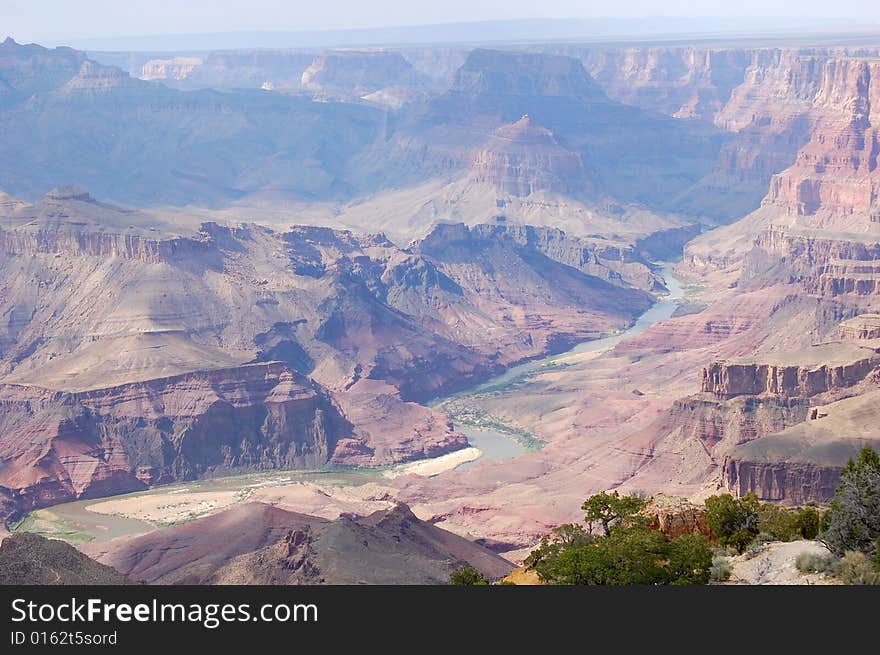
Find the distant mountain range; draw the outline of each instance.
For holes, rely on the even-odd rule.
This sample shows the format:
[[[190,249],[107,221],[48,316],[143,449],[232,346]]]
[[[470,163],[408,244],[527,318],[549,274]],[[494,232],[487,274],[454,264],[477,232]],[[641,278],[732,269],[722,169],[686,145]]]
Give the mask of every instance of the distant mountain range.
[[[89,51],[204,51],[221,49],[345,47],[506,42],[531,42],[561,40],[598,40],[674,38],[715,35],[793,34],[799,32],[821,32],[862,29],[872,26],[863,20],[801,17],[686,17],[650,16],[641,18],[595,18],[589,19],[545,18],[486,21],[348,29],[289,31],[255,31],[143,35],[111,37],[73,38],[49,44],[70,46]]]

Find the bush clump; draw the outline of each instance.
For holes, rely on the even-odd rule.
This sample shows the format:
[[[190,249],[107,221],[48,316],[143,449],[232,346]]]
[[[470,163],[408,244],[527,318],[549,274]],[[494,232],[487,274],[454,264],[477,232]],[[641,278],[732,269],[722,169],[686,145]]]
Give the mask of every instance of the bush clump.
[[[686,534],[671,540],[661,532],[648,528],[646,519],[638,513],[646,506],[643,498],[602,493],[592,497],[583,504],[588,530],[570,523],[554,530],[524,562],[535,569],[542,581],[549,584],[588,585],[702,585],[709,582],[713,558],[709,540],[704,535]],[[600,534],[592,533],[594,526]]]
[[[489,584],[489,580],[481,574],[478,570],[471,566],[465,565],[453,571],[450,576],[450,584],[458,586],[480,586]]]
[[[831,565],[832,560],[830,556],[809,552],[802,552],[797,556],[795,564],[797,569],[803,573],[820,573],[829,570]]]
[[[712,559],[712,564],[710,568],[710,581],[716,583],[727,581],[730,577],[733,570],[733,566],[727,558],[723,556],[717,556]]]
[[[751,493],[738,499],[729,494],[724,494],[711,497],[705,500],[707,525],[721,545],[734,547],[741,555],[760,532],[760,504],[755,494]]]
[[[863,553],[858,551],[846,551],[842,557],[833,564],[833,573],[843,582],[850,585],[880,585],[880,574],[875,567],[874,563]]]

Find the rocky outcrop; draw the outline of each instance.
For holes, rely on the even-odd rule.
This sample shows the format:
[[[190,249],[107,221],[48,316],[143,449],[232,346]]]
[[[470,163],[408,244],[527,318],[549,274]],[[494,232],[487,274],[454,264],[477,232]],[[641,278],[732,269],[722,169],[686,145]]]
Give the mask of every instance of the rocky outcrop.
[[[753,52],[742,48],[711,48],[688,46],[646,46],[626,48],[608,48],[596,47],[588,49],[580,55],[587,69],[610,97],[621,102],[631,104],[679,118],[691,118],[712,122],[728,101],[733,90],[743,82],[746,70],[753,60]]]
[[[727,399],[720,399],[708,394],[699,394],[675,401],[661,422],[661,432],[669,433],[676,432],[680,438],[701,443],[720,461],[727,449],[739,444],[766,436],[806,420],[810,410],[810,401],[799,399],[782,399],[771,397],[760,398],[745,396]]]
[[[650,521],[649,528],[660,531],[669,539],[675,539],[685,534],[701,534],[709,537],[711,533],[706,522],[706,511],[704,506],[694,504],[683,498],[661,494],[656,494],[650,498],[642,513]]]
[[[528,53],[505,52],[485,49],[476,49],[470,53],[465,62],[457,72],[452,88],[452,92],[473,95],[512,95],[542,97],[574,97],[603,99],[605,94],[586,72],[580,62],[570,57]]]
[[[733,448],[723,463],[723,480],[726,487],[740,495],[754,491],[760,498],[794,504],[803,504],[811,501],[825,503],[833,498],[839,479],[840,471],[850,459],[856,457],[864,445],[870,445],[876,450],[880,448],[876,427],[880,405],[880,392],[876,391],[845,399],[817,408],[811,419],[774,434]]]
[[[820,466],[806,462],[777,462],[769,463],[748,461],[740,452],[736,452],[724,462],[723,469],[724,483],[727,489],[738,496],[754,492],[761,500],[781,502],[793,505],[800,505],[812,502],[827,503],[833,498],[839,482],[841,466]]]
[[[758,395],[767,394],[783,398],[807,398],[828,392],[854,386],[862,381],[880,365],[880,355],[874,348],[865,348],[863,354],[853,353],[855,359],[842,363],[810,365],[794,364],[716,362],[703,369],[702,391],[712,394],[719,398],[729,398],[741,395]]]
[[[484,148],[478,151],[474,159],[471,174],[475,181],[488,183],[503,193],[519,196],[527,196],[539,190],[546,190],[578,195],[591,189],[580,156],[559,146],[551,132],[537,125],[526,115],[514,123],[498,128]]]
[[[829,234],[823,230],[785,227],[778,225],[772,225],[757,236],[754,248],[746,257],[743,276],[744,280],[777,281],[799,284],[806,293],[831,297],[847,295],[870,296],[880,293],[880,268],[876,263],[880,255],[880,235],[873,239],[865,235],[840,233]]]
[[[79,71],[61,87],[61,92],[73,93],[82,92],[105,92],[122,87],[134,86],[133,81],[126,72],[114,67],[103,66],[90,60],[84,60],[81,65]]]
[[[388,86],[418,84],[420,76],[399,52],[371,51],[362,52],[352,51],[331,51],[316,56],[310,65],[302,72],[301,81],[302,87],[323,96],[359,97],[370,94]]]
[[[63,230],[35,229],[4,230],[0,227],[0,251],[5,255],[28,255],[37,253],[93,257],[117,257],[152,264],[177,261],[192,257],[206,257],[211,247],[205,242],[190,238],[177,237],[165,239],[150,239],[138,234],[115,234],[103,232],[74,232]]]
[[[868,221],[880,221],[880,169],[876,168],[880,145],[877,118],[871,110],[880,104],[880,63],[860,58],[813,60],[816,69],[812,76],[818,90],[812,100],[812,110],[817,116],[811,139],[798,153],[795,163],[787,170],[774,176],[764,204],[774,204],[789,214],[811,216],[823,211],[845,215],[858,213]]]

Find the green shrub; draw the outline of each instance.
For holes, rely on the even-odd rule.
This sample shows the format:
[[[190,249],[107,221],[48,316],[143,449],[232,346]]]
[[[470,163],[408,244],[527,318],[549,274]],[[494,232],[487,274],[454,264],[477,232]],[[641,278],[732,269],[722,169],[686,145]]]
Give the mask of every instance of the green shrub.
[[[825,518],[821,539],[835,555],[841,556],[847,551],[857,551],[865,554],[870,558],[875,558],[880,538],[880,456],[870,446],[864,446],[856,461],[851,459],[841,473],[840,482]]]
[[[811,507],[804,507],[797,512],[795,519],[795,526],[797,531],[803,539],[813,540],[817,537],[820,531],[821,516],[815,508]]]
[[[483,576],[478,570],[471,566],[465,565],[453,571],[450,576],[450,584],[458,586],[470,586],[489,585],[488,579]]]
[[[592,526],[597,523],[601,526],[604,535],[608,536],[615,525],[638,519],[637,515],[645,506],[647,501],[643,498],[636,496],[620,496],[616,491],[610,494],[604,492],[591,497],[583,503],[582,508],[586,513],[584,520],[592,533]]]
[[[710,581],[715,583],[727,581],[730,577],[733,570],[733,566],[727,558],[722,556],[715,556],[712,561],[712,564],[710,570]]]
[[[769,540],[782,541],[790,541],[800,534],[798,527],[796,514],[782,507],[768,503],[764,503],[760,505],[759,514],[759,531],[769,536]]]
[[[747,546],[752,542],[759,532],[760,517],[759,516],[760,504],[755,494],[751,493],[738,500],[729,494],[724,494],[708,498],[705,502],[707,513],[707,525],[721,545],[730,545],[736,548],[739,553],[744,552]]]
[[[841,559],[835,562],[833,569],[834,574],[846,584],[853,585],[876,585],[880,584],[880,575],[875,568],[873,563],[864,553],[857,551],[846,551]]]
[[[710,579],[713,556],[709,541],[705,536],[697,534],[684,534],[669,543],[666,567],[666,584],[679,585],[706,585]]]
[[[831,562],[831,557],[826,555],[810,552],[801,552],[796,559],[796,568],[803,573],[817,573],[824,572],[830,568]]]
[[[549,584],[599,585],[687,585],[708,583],[712,564],[712,550],[708,539],[701,535],[687,534],[670,541],[663,533],[648,528],[636,512],[644,506],[643,498],[621,497],[615,494],[597,494],[582,505],[587,512],[585,519],[590,523],[602,525],[602,535],[593,535],[574,525],[562,526],[543,539],[540,546],[533,551],[526,560],[527,565],[533,566],[541,579]]]

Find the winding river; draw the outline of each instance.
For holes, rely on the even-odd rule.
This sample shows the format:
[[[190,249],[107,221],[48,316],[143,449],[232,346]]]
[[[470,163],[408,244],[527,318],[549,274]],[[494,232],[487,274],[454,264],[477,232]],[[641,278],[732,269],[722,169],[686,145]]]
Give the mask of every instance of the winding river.
[[[684,289],[681,281],[674,274],[672,261],[656,264],[656,269],[665,281],[668,293],[641,315],[630,328],[617,334],[599,339],[582,342],[566,352],[527,362],[509,369],[503,373],[464,391],[434,401],[430,404],[435,407],[451,400],[467,400],[474,405],[479,405],[479,395],[510,384],[518,379],[523,379],[559,364],[560,360],[573,354],[605,351],[612,348],[622,341],[640,334],[656,323],[670,318],[684,297]],[[455,421],[456,429],[466,435],[470,444],[483,451],[481,457],[455,467],[459,471],[472,467],[483,461],[511,459],[529,450],[526,444],[510,435],[461,421]]]
[[[653,324],[671,317],[684,294],[681,282],[673,275],[672,264],[657,264],[658,271],[665,280],[669,292],[638,318],[629,329],[605,338],[584,342],[566,352],[524,363],[467,390],[433,401],[431,405],[436,406],[453,399],[466,400],[469,405],[479,408],[480,396],[494,389],[501,389],[520,379],[556,366],[564,365],[563,358],[572,354],[603,351],[612,348],[623,340],[641,333]],[[155,525],[141,519],[113,514],[100,514],[87,509],[101,500],[80,500],[35,511],[19,529],[38,531],[49,530],[48,536],[74,541],[91,540],[101,542],[125,535],[139,534],[154,529]],[[221,492],[233,491],[246,497],[248,489],[302,482],[319,484],[326,488],[362,484],[380,479],[381,470],[342,470],[267,472],[159,486],[146,491],[116,496],[115,500],[145,496]],[[455,425],[482,454],[477,459],[459,465],[453,469],[459,471],[486,461],[511,459],[536,447],[525,434],[517,436],[473,424],[454,417]]]

